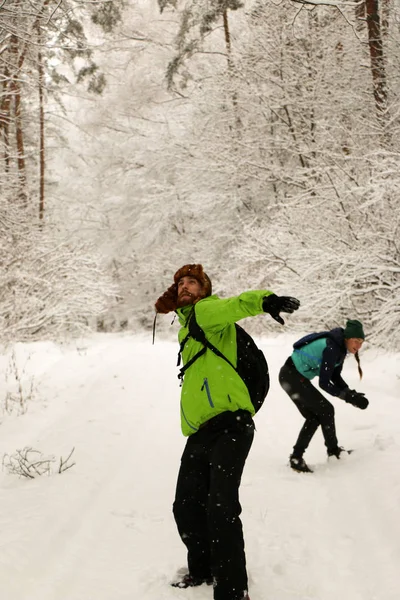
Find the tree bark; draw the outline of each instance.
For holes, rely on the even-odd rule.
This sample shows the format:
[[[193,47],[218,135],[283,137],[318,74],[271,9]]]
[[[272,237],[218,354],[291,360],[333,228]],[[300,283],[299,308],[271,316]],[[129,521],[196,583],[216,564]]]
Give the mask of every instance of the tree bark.
[[[232,61],[231,52],[231,39],[229,26],[228,13],[227,9],[224,9],[222,14],[223,18],[223,22],[225,42],[229,75],[232,83],[234,74],[234,66]],[[232,94],[232,101],[235,120],[236,129],[239,130],[242,125],[238,110],[237,94],[234,88]]]
[[[10,44],[11,52],[15,57],[16,72],[13,72],[10,87],[12,96],[14,100],[14,113],[15,133],[17,154],[18,192],[18,196],[22,206],[27,206],[26,175],[23,127],[21,109],[21,94],[20,77],[23,58],[19,54],[19,45],[17,36],[12,35]]]
[[[378,119],[382,123],[386,120],[387,106],[387,86],[385,68],[385,59],[383,47],[382,35],[379,11],[379,0],[366,0],[366,12],[368,32],[368,40],[371,63],[371,69],[373,86],[373,90]]]
[[[41,50],[42,37],[39,24],[38,29],[38,41],[39,45],[38,58],[38,80],[39,102],[39,126],[40,130],[39,137],[39,220],[42,221],[44,217],[45,197],[45,138],[44,105],[44,75],[43,56]]]
[[[4,154],[4,168],[6,173],[9,172],[10,166],[10,157],[9,138],[10,116],[11,105],[12,97],[10,91],[10,75],[8,67],[5,66],[3,73],[2,100],[0,106],[0,128],[3,132]]]

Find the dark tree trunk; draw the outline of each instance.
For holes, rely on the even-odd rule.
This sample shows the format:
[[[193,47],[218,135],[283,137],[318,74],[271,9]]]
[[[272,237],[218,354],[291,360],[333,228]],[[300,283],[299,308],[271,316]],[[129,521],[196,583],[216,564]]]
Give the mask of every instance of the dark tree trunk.
[[[17,154],[18,192],[18,197],[24,207],[27,203],[26,177],[23,124],[22,123],[21,98],[21,94],[20,77],[21,69],[24,59],[24,53],[19,54],[19,41],[16,35],[11,35],[10,46],[11,52],[14,57],[13,63],[14,65],[14,71],[11,75],[11,82],[10,87],[12,96],[14,101],[14,115],[15,133]]]
[[[234,67],[231,55],[231,38],[229,26],[228,13],[227,9],[224,9],[222,14],[223,18],[223,22],[225,42],[226,49],[227,55],[228,69],[231,80],[233,83],[234,71]],[[239,130],[242,124],[239,114],[238,107],[237,93],[233,87],[232,94],[232,99],[233,109],[235,117],[235,121],[236,129]]]
[[[368,40],[371,62],[371,69],[373,86],[373,90],[378,119],[382,122],[386,121],[387,103],[387,86],[385,68],[385,58],[383,48],[382,34],[379,11],[379,0],[366,0],[366,12],[368,32]]]
[[[45,197],[45,138],[44,115],[44,76],[43,57],[40,49],[42,40],[41,38],[40,25],[38,28],[38,41],[39,45],[38,58],[38,72],[39,106],[39,124],[40,128],[39,141],[39,220],[42,221],[44,217]]]
[[[11,80],[9,70],[7,66],[5,66],[2,76],[3,76],[2,95],[2,100],[0,106],[0,130],[2,131],[2,135],[4,147],[4,164],[5,172],[8,172],[10,168],[10,149],[9,145],[10,141],[9,136],[9,131],[11,119],[11,115],[10,114],[12,97],[10,91]]]

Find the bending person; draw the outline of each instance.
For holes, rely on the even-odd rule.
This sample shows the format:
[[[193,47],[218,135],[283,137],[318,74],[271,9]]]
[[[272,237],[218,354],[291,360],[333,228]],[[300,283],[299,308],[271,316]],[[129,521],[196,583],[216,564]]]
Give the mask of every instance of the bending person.
[[[363,377],[358,353],[363,343],[365,337],[362,324],[357,320],[348,320],[345,329],[339,327],[331,330],[307,335],[296,342],[293,346],[294,350],[281,369],[279,375],[279,383],[292,400],[305,419],[304,423],[290,457],[290,465],[292,469],[302,472],[312,472],[304,460],[303,456],[319,426],[321,427],[328,455],[340,459],[340,455],[346,451],[338,445],[336,434],[334,406],[314,387],[311,381],[314,377],[319,376],[319,387],[330,395],[335,396],[361,409],[367,408],[368,402],[364,394],[351,390],[341,376],[342,367],[347,353],[353,354],[357,360],[360,379]]]

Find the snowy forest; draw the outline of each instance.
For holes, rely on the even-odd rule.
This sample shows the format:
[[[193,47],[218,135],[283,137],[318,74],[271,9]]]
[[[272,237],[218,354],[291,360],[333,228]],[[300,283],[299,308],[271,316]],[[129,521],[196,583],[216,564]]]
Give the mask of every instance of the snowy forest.
[[[171,283],[174,272],[186,262],[201,262],[213,282],[213,292],[225,297],[249,289],[270,289],[278,294],[289,293],[302,301],[301,309],[289,320],[288,329],[313,330],[343,325],[345,318],[361,319],[370,344],[400,350],[400,7],[398,0],[243,0],[0,0],[0,332],[2,341],[43,339],[85,331],[150,331],[154,316],[154,302]],[[257,320],[258,332],[277,330],[271,319]],[[169,332],[171,318],[159,319],[159,332]]]

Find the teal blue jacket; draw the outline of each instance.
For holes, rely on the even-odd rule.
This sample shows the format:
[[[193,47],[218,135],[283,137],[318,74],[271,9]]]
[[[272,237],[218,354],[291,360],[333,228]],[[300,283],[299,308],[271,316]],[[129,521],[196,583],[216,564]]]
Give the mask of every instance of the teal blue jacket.
[[[301,341],[294,343],[294,350],[291,357],[298,372],[306,378],[310,380],[317,376],[319,377],[319,386],[325,391],[333,396],[339,396],[348,386],[341,376],[342,367],[347,353],[344,341],[343,329],[337,328],[325,333],[328,335],[319,338],[304,345],[300,345]]]
[[[246,385],[231,365],[208,349],[185,372],[181,393],[181,427],[183,435],[188,436],[198,431],[200,425],[222,412],[244,409],[254,415],[254,409]],[[247,291],[235,297],[220,299],[215,295],[202,299],[195,304],[178,309],[177,313],[181,327],[178,336],[180,344],[188,336],[188,321],[192,310],[195,310],[196,320],[210,342],[223,353],[236,368],[237,362],[237,351],[235,322],[247,317],[255,316],[263,313],[262,302],[264,297],[273,293],[267,290]],[[184,365],[204,347],[201,343],[189,337],[182,351],[182,359]]]

